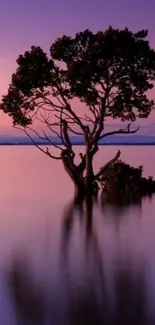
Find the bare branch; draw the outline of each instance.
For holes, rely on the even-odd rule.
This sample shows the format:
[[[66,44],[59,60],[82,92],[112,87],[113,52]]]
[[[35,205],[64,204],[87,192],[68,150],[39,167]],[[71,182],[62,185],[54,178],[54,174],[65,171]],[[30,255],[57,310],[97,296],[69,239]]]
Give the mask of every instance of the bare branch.
[[[52,142],[45,132],[44,130],[43,132],[45,136],[45,137],[51,145],[62,151],[63,149],[58,145],[57,145],[53,142]]]
[[[115,156],[114,158],[113,158],[103,166],[100,170],[95,176],[94,179],[99,181],[100,176],[102,176],[102,175],[106,170],[107,168],[118,160],[120,156],[121,152],[119,149]]]
[[[95,119],[95,121],[98,116],[99,118],[99,112],[97,108],[96,109],[95,105],[91,105],[89,108],[91,112],[94,116]]]
[[[48,117],[44,116],[41,112],[41,118],[42,118],[41,122],[44,122],[50,131],[57,135],[58,137],[61,141],[64,146],[67,147],[67,146],[64,140],[62,130],[62,113],[63,111],[60,112],[60,116],[59,118],[60,122],[57,122],[51,123],[48,121]],[[60,128],[60,131],[58,132],[52,127],[57,126]],[[55,147],[59,147],[59,149],[61,149],[60,147],[52,143]],[[47,140],[47,137],[46,138]]]
[[[57,145],[52,141],[50,139],[45,132],[46,131],[43,131],[44,137],[43,137],[35,130],[28,126],[26,128],[35,133],[39,139],[45,141],[46,139],[49,143],[50,144],[56,148],[62,151],[63,149],[58,145]]]
[[[83,133],[78,132],[74,130],[68,125],[68,129],[69,129],[71,133],[73,133],[77,135],[83,136]]]
[[[133,130],[131,130],[131,123],[129,123],[125,129],[121,129],[109,132],[104,134],[100,136],[98,140],[100,140],[108,136],[118,134],[132,134],[136,133],[139,129],[139,127]]]
[[[52,125],[51,125],[47,123],[48,124],[46,124],[50,131],[54,133],[54,134],[58,136],[58,137],[62,142],[65,147],[66,145],[63,141],[63,140],[58,132],[52,128]]]
[[[58,111],[60,112],[56,111],[59,113],[63,115],[63,117],[67,118],[65,119],[68,120],[69,123],[74,123],[75,125],[76,122],[74,118],[70,116],[63,110],[64,111]],[[54,114],[54,115],[58,120],[60,117],[58,115]]]
[[[106,87],[104,83],[100,81],[99,84],[103,90],[105,93],[106,91]]]
[[[68,130],[68,125],[67,121],[62,119],[61,128],[63,137],[65,140],[67,148],[71,151],[72,149],[72,144],[69,137]]]
[[[62,106],[56,105],[58,104],[53,103],[53,101],[45,96],[42,92],[38,91],[36,91],[36,95],[39,95],[43,100],[45,105],[46,104],[47,104],[51,106],[55,109],[57,108],[60,109],[64,108],[64,104],[57,98],[59,97],[56,97],[59,102]]]
[[[99,116],[97,123],[96,121],[97,125],[99,125],[94,137],[92,140],[94,142],[98,141],[101,133],[103,130],[104,124],[105,112],[106,106],[106,102],[108,98],[110,91],[111,90],[110,87],[106,89],[104,96],[101,101]]]
[[[24,132],[30,139],[35,146],[41,151],[47,155],[51,158],[55,159],[56,160],[61,160],[61,156],[57,157],[58,156],[53,156],[49,151],[49,150],[46,146],[46,150],[45,150],[37,144],[31,135],[27,132],[26,128],[23,128],[25,129],[15,126],[15,128],[20,130]],[[34,130],[33,130],[34,132],[36,131]]]
[[[71,116],[75,119],[76,123],[78,124],[84,133],[85,134],[87,134],[88,131],[84,124],[81,121],[81,120],[72,109],[69,102],[67,100],[63,94],[62,91],[61,87],[58,87],[59,93],[61,97],[65,104],[65,111],[69,112]]]
[[[90,117],[86,114],[85,115],[85,119],[86,121],[92,123],[93,125],[95,121]]]

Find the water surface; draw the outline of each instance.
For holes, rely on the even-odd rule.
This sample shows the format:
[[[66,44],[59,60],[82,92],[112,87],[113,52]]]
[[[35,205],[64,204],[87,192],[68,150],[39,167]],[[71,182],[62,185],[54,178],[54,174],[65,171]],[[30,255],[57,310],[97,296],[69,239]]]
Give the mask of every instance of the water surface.
[[[52,324],[56,325],[85,324],[126,325],[130,324],[134,325],[155,324],[155,256],[154,252],[155,244],[155,196],[148,198],[143,198],[140,204],[120,207],[108,206],[103,206],[100,200],[92,205],[86,203],[80,207],[75,206],[73,200],[73,189],[69,178],[64,172],[61,162],[51,160],[32,147],[8,147],[0,147],[1,154],[0,167],[0,205],[1,209],[0,220],[0,324],[7,325]],[[136,166],[143,164],[144,168],[144,174],[155,176],[155,160],[154,147],[129,147],[121,147],[122,158]],[[118,147],[101,147],[94,162],[96,170],[116,154]],[[84,148],[76,147],[77,152],[81,152]]]

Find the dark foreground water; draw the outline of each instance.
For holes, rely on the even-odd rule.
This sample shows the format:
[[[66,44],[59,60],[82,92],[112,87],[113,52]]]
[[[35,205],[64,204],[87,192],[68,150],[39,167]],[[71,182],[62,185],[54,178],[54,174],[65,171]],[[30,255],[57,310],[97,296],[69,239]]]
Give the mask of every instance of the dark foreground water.
[[[59,161],[53,161],[44,156],[33,147],[0,147],[1,156],[0,163],[0,284],[0,325],[70,325],[75,324],[84,325],[130,325],[155,324],[155,197],[142,199],[140,204],[121,207],[103,206],[101,200],[91,206],[86,204],[80,207],[76,207],[72,199],[72,186]],[[143,164],[145,175],[155,175],[155,147],[122,147],[122,158],[136,166]],[[95,162],[95,168],[99,167],[116,153],[117,147],[101,147]],[[75,148],[79,152],[84,148]]]

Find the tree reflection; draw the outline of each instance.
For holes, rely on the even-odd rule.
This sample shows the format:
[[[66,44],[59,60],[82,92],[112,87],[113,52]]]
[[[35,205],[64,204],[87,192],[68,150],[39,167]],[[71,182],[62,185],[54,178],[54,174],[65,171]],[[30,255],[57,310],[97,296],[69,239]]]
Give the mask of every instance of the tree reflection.
[[[39,325],[43,324],[45,308],[45,298],[43,293],[39,285],[30,271],[29,265],[27,260],[22,260],[24,259],[20,258],[12,262],[8,276],[9,288],[10,288],[11,296],[13,300],[18,318],[21,323],[19,324],[29,324],[33,323],[34,324]]]
[[[119,232],[120,226],[130,218],[130,220],[133,215],[134,221],[137,216],[140,220],[142,213],[142,202],[144,198],[142,198],[137,201],[135,201],[128,203],[125,204],[124,202],[118,201],[112,204],[106,203],[102,196],[101,195],[100,204],[100,209],[102,213],[103,220],[109,222],[114,228],[115,226],[116,231]]]
[[[96,325],[94,324],[102,325],[100,324],[113,325],[128,325],[139,324],[143,325],[154,324],[153,320],[152,318],[152,322],[149,314],[147,308],[146,292],[144,276],[141,272],[134,274],[132,267],[125,271],[121,270],[116,273],[114,281],[115,288],[114,295],[114,301],[113,306],[111,301],[107,304],[105,300],[106,297],[104,296],[99,300],[96,294],[96,290],[90,287],[84,290],[84,292],[79,290],[73,300],[70,311],[70,324],[78,325],[79,324],[89,324]]]
[[[69,325],[88,324],[93,325],[97,324],[114,325],[138,325],[136,324],[147,325],[154,324],[155,318],[149,314],[147,299],[147,292],[145,268],[145,264],[139,264],[137,269],[135,269],[133,264],[132,259],[126,262],[124,257],[122,257],[116,270],[112,270],[112,274],[110,280],[113,284],[113,288],[112,293],[106,280],[105,271],[105,263],[97,232],[93,223],[94,217],[93,213],[94,203],[93,201],[85,201],[83,204],[83,208],[80,207],[79,213],[77,216],[77,204],[74,211],[74,202],[72,202],[66,211],[63,221],[63,231],[66,229],[65,222],[71,220],[72,225],[67,233],[67,241],[63,242],[65,237],[63,233],[62,238],[62,246],[65,250],[64,258],[63,262],[67,269],[67,277],[65,279],[68,290],[68,294],[70,297],[70,320]],[[93,260],[92,262],[94,266],[93,271],[93,280],[88,277],[85,284],[81,287],[76,288],[75,284],[71,282],[72,272],[69,268],[69,240],[73,234],[73,226],[79,216],[83,220],[80,224],[82,228],[85,227],[85,246],[81,253],[88,252],[88,245],[91,246],[91,251]],[[138,203],[133,205],[118,205],[108,206],[116,212],[112,218],[117,218],[119,212],[127,213],[127,209],[131,208],[139,210],[142,207]],[[92,271],[88,266],[87,270],[88,274]]]
[[[61,237],[60,268],[64,283],[59,299],[56,302],[52,292],[47,293],[35,279],[35,275],[31,272],[29,263],[20,258],[15,262],[11,264],[11,269],[9,273],[9,286],[20,324],[25,325],[33,324],[38,325],[60,325],[120,325],[151,325],[155,323],[155,318],[150,313],[148,306],[146,275],[146,267],[145,263],[138,263],[136,267],[132,259],[122,255],[117,258],[119,264],[113,269],[109,270],[108,282],[106,272],[106,263],[94,220],[95,216],[94,208],[97,203],[89,200],[82,203],[71,202],[64,211]],[[76,265],[71,263],[71,254],[75,263],[76,259],[76,251],[73,244],[74,234],[74,229],[78,224],[80,232],[79,235],[82,244],[80,254],[84,256],[84,261],[86,268],[82,265],[81,259],[78,266],[80,274],[80,282],[77,275]],[[60,317],[55,318],[55,312],[59,317],[62,309],[61,295],[64,295],[63,289],[65,292],[65,313]],[[82,234],[84,239],[82,242]]]

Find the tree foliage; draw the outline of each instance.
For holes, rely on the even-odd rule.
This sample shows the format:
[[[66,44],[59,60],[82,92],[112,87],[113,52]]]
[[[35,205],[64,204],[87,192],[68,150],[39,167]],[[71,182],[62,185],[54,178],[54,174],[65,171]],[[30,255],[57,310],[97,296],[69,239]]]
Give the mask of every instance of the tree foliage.
[[[40,47],[32,46],[30,51],[27,51],[17,59],[18,68],[13,76],[7,95],[3,97],[2,107],[5,112],[12,116],[15,124],[27,125],[32,122],[34,116],[35,110],[42,110],[46,109],[50,111],[62,111],[62,118],[67,119],[66,111],[71,118],[75,118],[75,122],[83,129],[84,123],[80,123],[79,118],[74,116],[74,109],[69,105],[72,98],[77,97],[88,106],[88,108],[94,116],[94,121],[103,120],[107,117],[120,118],[123,120],[135,121],[136,117],[147,117],[154,105],[153,101],[148,99],[146,92],[153,87],[153,82],[155,79],[155,51],[150,49],[149,42],[145,39],[148,33],[144,30],[137,33],[133,33],[127,29],[121,30],[110,28],[104,32],[99,32],[94,34],[88,30],[77,34],[74,38],[67,36],[57,39],[50,49],[50,59]],[[63,62],[63,69],[57,62]],[[56,100],[60,103],[56,105]],[[98,122],[96,127],[99,127]]]
[[[119,159],[119,155],[117,153],[117,159],[112,163],[107,165],[104,169],[100,174],[100,181],[103,189],[102,194],[102,200],[107,203],[117,203],[124,204],[132,202],[140,202],[142,196],[151,195],[155,192],[155,180],[151,177],[147,178],[143,176],[143,166],[139,166],[138,168],[133,167],[126,163],[125,163]]]
[[[34,135],[46,140],[50,144],[55,145],[57,149],[61,151],[59,155],[55,156],[50,151],[52,147],[45,149],[38,147],[52,158],[61,159],[65,157],[69,158],[70,167],[75,168],[74,159],[75,154],[72,147],[71,138],[72,134],[83,135],[86,146],[86,151],[85,158],[88,157],[87,153],[96,154],[98,141],[109,135],[118,133],[123,134],[134,133],[138,129],[132,129],[130,123],[135,121],[138,118],[147,118],[154,107],[154,101],[148,98],[147,92],[152,89],[155,79],[155,51],[151,49],[147,39],[148,31],[144,30],[134,33],[126,28],[121,30],[110,27],[105,31],[100,31],[95,34],[88,30],[76,34],[75,37],[65,36],[57,39],[51,46],[49,57],[40,47],[32,46],[31,49],[18,57],[17,62],[18,67],[12,78],[7,95],[3,96],[1,109],[12,117],[14,125],[23,127],[24,131],[30,136],[33,142],[32,128],[37,120],[43,123],[44,128],[41,134],[33,128]],[[114,119],[118,118],[129,123],[126,128],[106,133],[104,128],[106,120],[110,117]],[[55,134],[62,142],[63,148],[52,142],[50,135]],[[74,101],[75,97],[82,103],[81,109],[77,114]],[[84,166],[81,175],[86,167],[81,154],[81,162]]]

